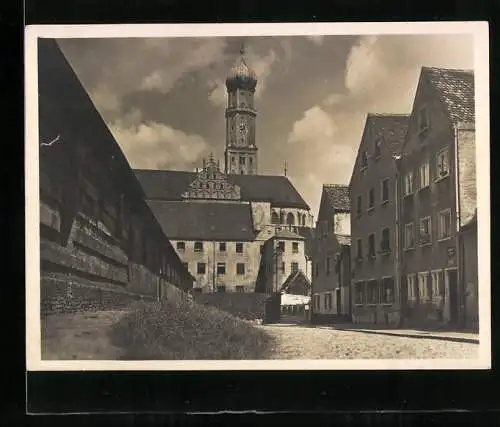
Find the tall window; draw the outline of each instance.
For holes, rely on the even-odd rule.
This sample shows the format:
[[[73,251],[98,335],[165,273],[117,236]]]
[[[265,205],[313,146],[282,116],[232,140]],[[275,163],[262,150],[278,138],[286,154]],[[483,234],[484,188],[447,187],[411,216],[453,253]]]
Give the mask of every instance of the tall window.
[[[294,253],[298,253],[299,249],[299,245],[298,242],[292,242],[292,252]]]
[[[412,301],[416,299],[416,275],[414,274],[410,274],[406,276],[407,284],[407,294],[408,300]]]
[[[368,166],[368,156],[366,151],[363,151],[361,154],[361,168],[364,169]]]
[[[369,203],[368,210],[370,210],[374,208],[375,200],[375,192],[374,188],[371,188],[369,191]]]
[[[180,252],[185,252],[185,242],[177,242],[176,245],[177,250]]]
[[[370,304],[377,304],[379,301],[379,290],[378,281],[376,280],[371,280],[367,282],[367,303]]]
[[[436,165],[436,179],[440,179],[445,177],[449,175],[449,152],[448,148],[446,148],[442,150],[437,154]]]
[[[357,203],[356,212],[358,216],[362,214],[362,196],[357,196]]]
[[[365,300],[365,283],[361,281],[362,282],[357,282],[355,285],[355,304],[359,305],[364,304]]]
[[[244,275],[245,273],[245,264],[243,263],[237,263],[236,265],[236,269],[237,275]]]
[[[295,218],[293,214],[292,213],[288,213],[287,218],[287,225],[295,225]]]
[[[431,235],[432,231],[431,226],[431,218],[429,217],[425,217],[420,219],[420,226],[419,241],[421,245],[429,244],[431,241]]]
[[[206,274],[206,264],[202,262],[198,262],[200,263],[197,263],[197,274],[202,275]]]
[[[431,272],[432,282],[432,294],[433,298],[438,297],[444,296],[444,279],[443,272],[442,270],[440,271],[435,271]]]
[[[421,301],[425,301],[427,300],[429,295],[428,288],[428,280],[429,276],[428,272],[421,272],[423,273],[418,273],[418,287],[419,297]]]
[[[220,262],[218,263],[217,264],[217,275],[225,275],[226,273],[226,264],[224,262]]]
[[[394,280],[391,276],[391,278],[386,278],[382,279],[382,302],[388,304],[393,303],[395,299],[394,298]]]
[[[296,262],[292,262],[291,265],[291,273],[296,273],[298,270],[298,263]]]
[[[407,196],[412,194],[413,192],[413,173],[411,172],[407,172],[404,176],[404,184],[403,188],[404,192],[404,196]]]
[[[388,228],[384,228],[382,231],[382,235],[381,242],[380,246],[381,252],[388,252],[390,249],[390,229]]]
[[[226,252],[226,242],[220,242],[219,245],[219,251],[222,252]]]
[[[419,132],[421,132],[425,130],[429,127],[429,116],[428,111],[426,107],[422,107],[419,111],[418,116],[418,120]]]
[[[243,243],[236,243],[236,253],[243,253]]]
[[[245,158],[244,156],[240,156],[239,159],[239,163],[241,166],[245,165]]]
[[[388,179],[384,179],[382,182],[381,191],[381,202],[383,203],[388,202],[389,198],[389,183]]]
[[[203,242],[199,242],[199,241],[194,243],[194,251],[197,252],[203,252]]]
[[[414,224],[412,223],[407,223],[409,224],[405,224],[404,241],[404,249],[410,249],[414,248]]]
[[[271,220],[272,224],[279,224],[280,222],[279,217],[277,213],[273,211],[271,215]]]
[[[356,244],[357,250],[356,255],[357,259],[362,259],[363,255],[362,243],[362,239],[360,238],[358,238],[357,241],[357,246]]]
[[[429,177],[429,164],[428,160],[425,160],[420,166],[419,171],[420,187],[418,188],[422,189],[428,187],[430,182]]]
[[[447,209],[440,212],[439,211],[438,218],[438,237],[439,239],[443,239],[447,238],[451,236],[451,209]]]
[[[375,234],[373,233],[368,236],[368,256],[371,257],[375,257]]]
[[[376,139],[374,147],[374,153],[375,159],[379,159],[381,155],[381,143],[382,143],[380,139]]]
[[[283,241],[279,241],[278,244],[278,248],[282,253],[285,252],[285,242]]]

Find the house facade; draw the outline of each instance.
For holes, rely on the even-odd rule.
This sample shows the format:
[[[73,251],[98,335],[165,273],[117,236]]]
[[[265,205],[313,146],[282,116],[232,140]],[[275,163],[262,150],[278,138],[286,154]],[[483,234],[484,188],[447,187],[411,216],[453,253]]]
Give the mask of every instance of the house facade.
[[[404,279],[405,303],[405,317],[409,323],[463,324],[465,313],[465,279],[463,275],[462,260],[466,255],[460,245],[459,232],[461,227],[473,217],[476,207],[475,158],[474,76],[472,71],[431,68],[423,67],[420,75],[400,164],[400,202],[402,246],[401,269]],[[477,263],[477,258],[467,261]]]
[[[312,299],[311,318],[312,322],[331,321],[341,318],[350,319],[351,310],[350,297],[350,244],[351,226],[349,189],[347,185],[329,184],[323,185],[312,253],[313,272],[312,279]]]
[[[351,211],[352,319],[354,323],[398,323],[401,306],[397,265],[398,246],[396,225],[397,221],[396,214],[397,199],[396,190],[396,158],[399,154],[405,137],[409,118],[407,115],[382,114],[368,114],[349,186]]]
[[[77,310],[82,307],[102,305],[110,308],[130,298],[163,298],[176,290],[183,293],[191,289],[194,279],[182,263],[145,200],[141,187],[118,145],[54,40],[39,38],[39,58],[38,87],[39,91],[40,195],[40,253],[42,310]]]

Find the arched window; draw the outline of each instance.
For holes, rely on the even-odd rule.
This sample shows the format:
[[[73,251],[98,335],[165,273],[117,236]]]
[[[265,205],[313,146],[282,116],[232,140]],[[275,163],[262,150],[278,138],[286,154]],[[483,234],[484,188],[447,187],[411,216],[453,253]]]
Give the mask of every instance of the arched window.
[[[280,223],[283,224],[285,223],[285,216],[283,212],[280,212]]]
[[[302,225],[305,226],[306,226],[306,216],[304,213],[302,216]]]
[[[273,210],[271,217],[271,223],[274,224],[278,224],[280,223],[278,214],[274,211]]]
[[[295,219],[294,215],[290,212],[289,214],[288,212],[287,219],[287,225],[295,225]]]

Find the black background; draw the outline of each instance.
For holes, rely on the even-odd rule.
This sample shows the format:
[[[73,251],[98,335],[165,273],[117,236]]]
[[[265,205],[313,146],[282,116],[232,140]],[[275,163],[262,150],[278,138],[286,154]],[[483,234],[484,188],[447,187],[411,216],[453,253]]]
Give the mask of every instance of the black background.
[[[4,187],[9,193],[7,207],[1,217],[8,256],[4,261],[9,273],[3,280],[2,309],[4,335],[3,346],[2,415],[10,426],[36,422],[51,425],[84,425],[104,422],[107,426],[181,422],[192,424],[213,422],[214,413],[229,411],[244,411],[245,417],[232,420],[232,424],[281,423],[274,418],[287,414],[288,422],[310,425],[339,423],[370,425],[440,425],[444,418],[456,425],[483,424],[478,416],[500,420],[500,414],[487,412],[499,407],[497,360],[498,342],[492,339],[493,371],[382,371],[229,372],[172,373],[162,372],[30,372],[25,377],[24,242],[24,184],[9,171],[18,166],[23,171],[24,112],[23,39],[24,34],[22,2],[8,1],[0,5],[0,19],[4,33],[1,39],[5,51],[0,69],[4,78],[3,90],[15,92],[11,102],[3,98],[5,135],[2,139],[4,166],[2,170]],[[196,22],[296,22],[482,20],[490,20],[491,102],[491,141],[498,141],[496,98],[499,85],[497,75],[499,48],[496,20],[500,15],[500,2],[495,0],[429,1],[367,1],[339,0],[316,3],[310,1],[298,3],[246,1],[147,1],[73,0],[64,2],[27,0],[24,11],[26,24],[86,24]],[[497,330],[495,310],[498,300],[496,287],[492,286],[493,339]],[[80,413],[76,416],[29,416],[19,419],[26,411],[33,413]],[[18,320],[18,334],[10,336],[14,319]],[[87,417],[84,413],[110,413],[109,416]],[[20,113],[19,127],[13,126],[15,113]],[[206,413],[205,417],[193,417],[185,413]],[[495,169],[492,163],[492,189],[495,185]],[[491,144],[491,160],[495,159],[495,144]],[[493,248],[495,227],[492,221]],[[493,212],[497,202],[492,198]],[[491,282],[495,284],[494,268]],[[8,220],[6,212],[13,214]]]

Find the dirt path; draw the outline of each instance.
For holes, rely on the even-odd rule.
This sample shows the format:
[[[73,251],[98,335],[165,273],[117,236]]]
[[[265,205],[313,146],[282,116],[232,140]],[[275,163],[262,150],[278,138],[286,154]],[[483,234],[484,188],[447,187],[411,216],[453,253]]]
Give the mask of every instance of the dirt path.
[[[278,340],[274,352],[273,359],[391,359],[400,358],[404,359],[445,358],[453,359],[462,358],[477,358],[479,345],[471,343],[463,343],[423,338],[367,334],[351,331],[289,325],[267,325],[262,327]]]
[[[112,344],[109,333],[111,327],[126,311],[104,311],[102,312],[92,312],[77,314],[51,315],[42,321],[42,360],[116,360],[123,354],[124,350]]]

